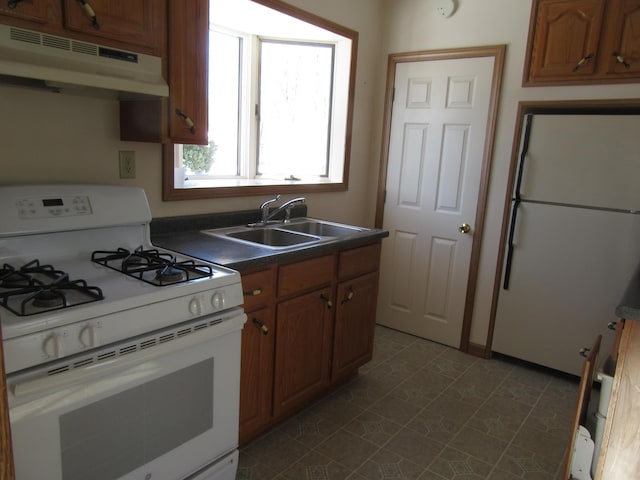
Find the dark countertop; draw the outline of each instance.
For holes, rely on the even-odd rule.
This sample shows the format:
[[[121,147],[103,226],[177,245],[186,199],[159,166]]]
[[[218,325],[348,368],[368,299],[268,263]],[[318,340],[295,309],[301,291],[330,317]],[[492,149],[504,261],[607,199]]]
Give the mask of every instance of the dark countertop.
[[[203,233],[200,231],[215,228],[224,228],[246,224],[259,219],[259,212],[243,212],[154,219],[151,228],[151,240],[154,245],[237,270],[246,270],[273,263],[289,262],[366,244],[388,236],[388,232],[380,229],[368,229],[343,237],[337,237],[308,244],[301,244],[289,247],[275,248],[231,240]],[[297,210],[297,216],[306,216],[306,207]]]
[[[640,265],[634,273],[621,300],[619,305],[618,305],[615,310],[616,317],[633,320],[640,320]]]

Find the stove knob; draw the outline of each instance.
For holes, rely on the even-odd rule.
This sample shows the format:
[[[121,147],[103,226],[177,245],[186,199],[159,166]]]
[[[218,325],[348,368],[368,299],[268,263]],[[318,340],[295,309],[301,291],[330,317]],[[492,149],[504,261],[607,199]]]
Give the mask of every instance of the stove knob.
[[[202,305],[200,299],[196,297],[193,297],[189,302],[189,303],[188,307],[191,314],[195,316],[199,316],[202,315]]]
[[[81,344],[85,347],[93,347],[97,346],[97,332],[95,326],[88,325],[80,331],[79,338]]]
[[[45,354],[49,358],[58,358],[62,353],[62,343],[61,339],[59,335],[54,333],[49,336],[44,340],[43,345],[43,350]]]
[[[224,294],[220,292],[216,292],[212,295],[211,300],[211,302],[212,306],[216,309],[221,309],[224,307],[225,301]]]

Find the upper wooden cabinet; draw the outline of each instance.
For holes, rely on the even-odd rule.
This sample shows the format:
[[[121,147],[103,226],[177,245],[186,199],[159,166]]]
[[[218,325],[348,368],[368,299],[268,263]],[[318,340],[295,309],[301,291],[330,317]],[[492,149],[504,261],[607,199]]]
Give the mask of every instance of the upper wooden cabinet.
[[[123,1],[101,0],[90,0],[84,4],[76,0],[64,0],[64,25],[66,29],[84,33],[90,35],[124,42],[145,47],[155,48],[163,36],[161,31],[163,27],[161,11],[164,7],[164,2],[155,0],[133,0]]]
[[[208,63],[207,58],[208,48],[209,0],[192,0],[188,2],[181,0],[169,0],[168,19],[168,54],[170,95],[169,102],[169,135],[171,143],[200,144],[208,144],[208,106],[207,99]]]
[[[640,0],[533,0],[528,45],[523,82],[523,86],[632,82],[640,81]]]
[[[180,0],[168,0],[167,24],[168,44],[166,57],[168,70],[167,75],[170,93],[169,100],[140,100],[120,102],[120,140],[165,143],[169,149],[175,143],[207,145],[208,141],[207,87],[208,75],[208,34],[209,0],[191,0],[187,2]]]
[[[166,49],[166,32],[165,28],[166,0],[132,0],[126,1],[92,0],[83,3],[77,0],[0,0],[0,22],[44,33],[61,36],[151,55],[162,56]]]
[[[48,0],[0,0],[0,15],[4,15],[10,18],[22,19],[43,24],[48,21]]]

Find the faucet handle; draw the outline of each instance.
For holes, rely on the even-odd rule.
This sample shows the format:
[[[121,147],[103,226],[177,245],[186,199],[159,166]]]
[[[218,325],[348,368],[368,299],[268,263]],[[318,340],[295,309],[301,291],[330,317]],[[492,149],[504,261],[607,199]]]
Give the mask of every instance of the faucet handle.
[[[273,203],[279,200],[281,196],[280,194],[277,194],[275,197],[262,203],[260,207],[262,209],[263,209],[272,203]]]

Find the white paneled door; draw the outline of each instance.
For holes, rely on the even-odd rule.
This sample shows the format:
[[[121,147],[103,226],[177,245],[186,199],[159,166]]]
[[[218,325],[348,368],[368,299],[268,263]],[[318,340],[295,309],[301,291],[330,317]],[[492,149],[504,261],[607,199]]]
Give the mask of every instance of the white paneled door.
[[[478,200],[491,100],[494,57],[485,57],[404,62],[396,64],[395,89],[391,117],[383,227],[390,232],[390,237],[383,243],[378,314],[378,323],[455,347],[460,345]]]

